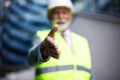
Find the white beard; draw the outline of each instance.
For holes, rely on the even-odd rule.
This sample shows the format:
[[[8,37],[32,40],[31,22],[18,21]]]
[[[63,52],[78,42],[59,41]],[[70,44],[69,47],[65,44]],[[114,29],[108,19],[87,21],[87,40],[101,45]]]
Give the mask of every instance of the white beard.
[[[68,21],[64,19],[62,20],[57,19],[57,20],[52,21],[52,27],[55,27],[53,26],[57,24],[59,26],[58,31],[60,32],[66,30],[69,26],[71,22],[72,21]],[[64,24],[60,25],[57,23],[61,21],[65,23]]]

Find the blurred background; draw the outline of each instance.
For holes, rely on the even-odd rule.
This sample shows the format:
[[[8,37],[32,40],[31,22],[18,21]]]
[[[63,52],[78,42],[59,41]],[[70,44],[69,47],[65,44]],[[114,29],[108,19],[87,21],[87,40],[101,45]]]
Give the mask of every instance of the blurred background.
[[[36,31],[38,30],[42,30],[50,28],[50,25],[46,15],[46,12],[48,0],[0,0],[0,80],[34,80],[34,67],[29,67],[27,61],[27,57],[28,51],[32,45],[33,36],[34,36]],[[96,80],[120,80],[120,64],[119,60],[120,54],[120,0],[72,0],[72,1],[74,5],[74,19],[72,24],[70,27],[73,31],[79,34],[84,36],[88,39],[90,46],[93,64],[93,73]]]

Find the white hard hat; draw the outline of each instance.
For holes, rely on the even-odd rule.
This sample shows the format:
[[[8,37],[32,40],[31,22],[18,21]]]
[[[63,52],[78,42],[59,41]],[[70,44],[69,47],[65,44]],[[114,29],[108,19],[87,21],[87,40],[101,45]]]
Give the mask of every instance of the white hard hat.
[[[73,5],[71,0],[49,0],[48,7],[48,13],[47,11],[49,17],[50,12],[55,8],[58,7],[65,7],[69,9],[70,9],[71,12],[73,12]]]

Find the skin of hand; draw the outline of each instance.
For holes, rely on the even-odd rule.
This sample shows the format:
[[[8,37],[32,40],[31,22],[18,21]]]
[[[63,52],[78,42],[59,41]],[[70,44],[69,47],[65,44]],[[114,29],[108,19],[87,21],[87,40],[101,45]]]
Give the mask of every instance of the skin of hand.
[[[55,40],[55,36],[54,38],[55,34],[55,31],[56,33],[58,29],[58,25],[55,25],[52,30],[51,30],[47,36],[43,42],[42,40],[42,43],[40,45],[40,50],[42,53],[41,52],[43,59],[45,59],[49,56],[53,57],[54,58],[59,59],[60,57],[60,51],[58,50],[58,46],[54,40]]]

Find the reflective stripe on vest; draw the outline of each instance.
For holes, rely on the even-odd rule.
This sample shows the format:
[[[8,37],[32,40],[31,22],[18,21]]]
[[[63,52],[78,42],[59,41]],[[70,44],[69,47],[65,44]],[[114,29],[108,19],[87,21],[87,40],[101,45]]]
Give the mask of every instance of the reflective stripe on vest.
[[[74,68],[74,66],[72,65],[68,65],[64,66],[56,66],[44,68],[40,69],[36,69],[36,75],[37,75],[50,72],[62,71],[67,70],[73,70]],[[79,70],[84,71],[90,73],[91,73],[91,70],[90,70],[86,68],[81,66],[77,66],[77,69],[75,70]]]

